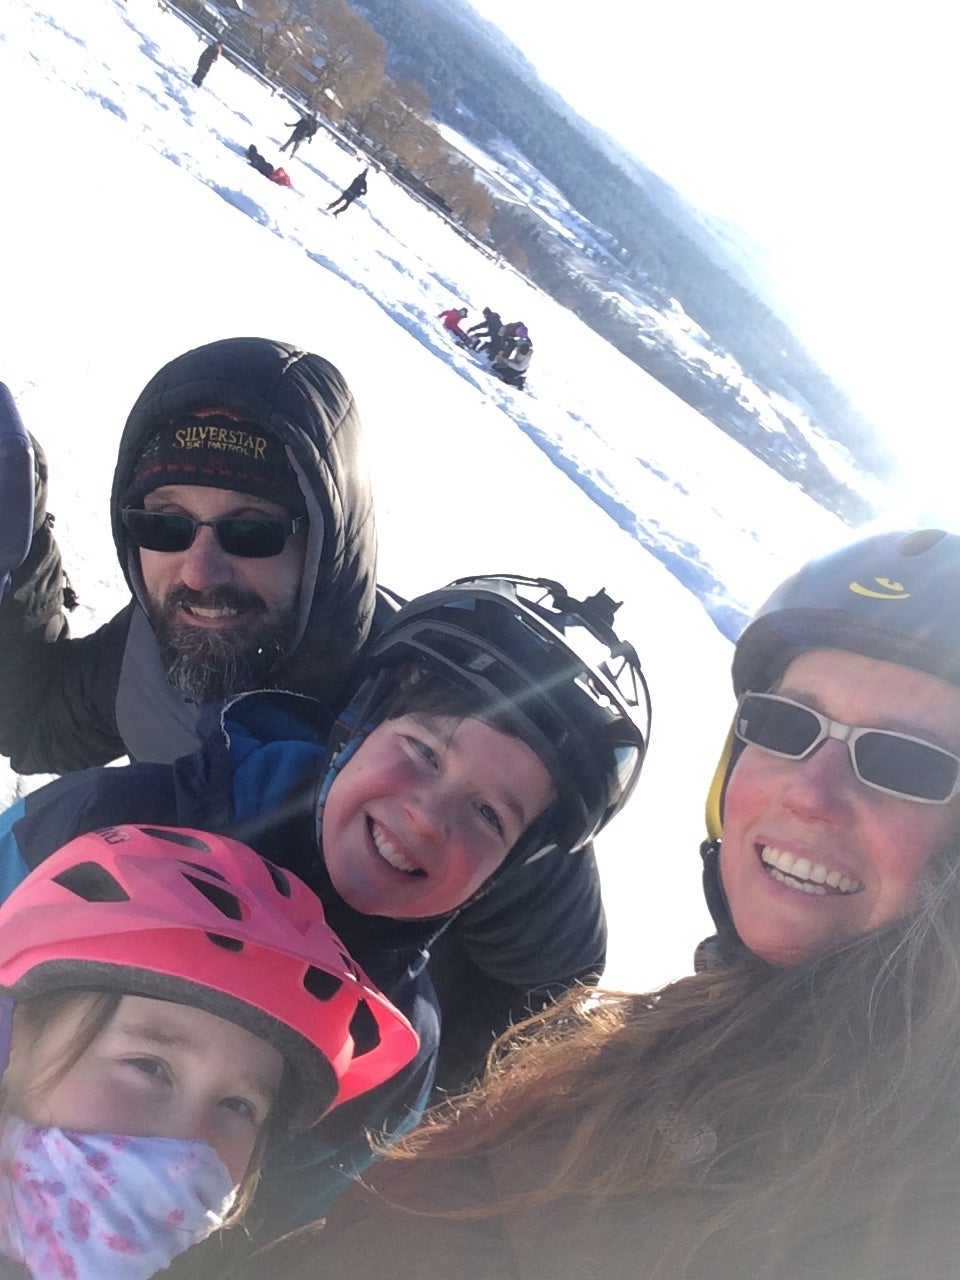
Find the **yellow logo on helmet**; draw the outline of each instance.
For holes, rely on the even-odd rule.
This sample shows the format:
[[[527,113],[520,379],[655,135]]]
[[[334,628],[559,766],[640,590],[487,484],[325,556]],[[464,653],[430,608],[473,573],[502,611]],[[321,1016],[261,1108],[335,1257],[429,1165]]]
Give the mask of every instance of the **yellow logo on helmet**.
[[[902,583],[882,577],[876,577],[873,581],[881,590],[876,590],[872,587],[865,586],[857,582],[851,582],[849,589],[855,594],[875,599],[894,600],[904,600],[910,598],[910,593],[906,591]]]

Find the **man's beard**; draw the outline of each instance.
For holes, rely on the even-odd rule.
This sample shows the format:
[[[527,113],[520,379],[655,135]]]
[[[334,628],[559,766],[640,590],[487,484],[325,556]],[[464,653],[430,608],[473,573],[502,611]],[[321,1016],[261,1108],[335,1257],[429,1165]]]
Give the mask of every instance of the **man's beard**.
[[[271,674],[287,651],[297,628],[298,612],[296,602],[282,610],[271,611],[258,594],[224,585],[207,591],[196,591],[180,584],[170,591],[161,605],[151,599],[148,613],[169,682],[183,697],[195,702],[221,698],[267,686]],[[236,625],[214,628],[190,624],[179,617],[180,606],[239,609],[241,613]]]

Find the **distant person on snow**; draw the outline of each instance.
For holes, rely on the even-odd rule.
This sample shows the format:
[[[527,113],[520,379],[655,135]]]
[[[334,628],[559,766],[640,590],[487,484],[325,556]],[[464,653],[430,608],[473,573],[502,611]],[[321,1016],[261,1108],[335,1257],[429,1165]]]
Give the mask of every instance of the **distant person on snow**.
[[[528,338],[528,330],[523,322],[510,322],[502,327],[497,338],[492,338],[487,350],[487,354],[491,361],[495,360],[500,354],[509,353],[516,340]]]
[[[289,188],[292,184],[288,174],[282,167],[274,167],[258,150],[252,143],[247,150],[248,163],[269,180]]]
[[[192,81],[197,87],[201,86],[208,72],[222,51],[222,43],[218,41],[206,47],[200,55]]]
[[[291,156],[295,156],[301,142],[309,142],[319,129],[319,122],[313,115],[303,116],[292,126],[293,130],[290,137],[280,148],[281,154],[292,144]]]
[[[482,312],[484,319],[479,323],[469,328],[466,333],[473,336],[473,344],[476,348],[482,338],[488,338],[488,344],[492,345],[498,337],[502,326],[501,316],[485,306]]]
[[[444,328],[463,344],[469,347],[473,344],[468,332],[462,329],[460,322],[467,317],[468,313],[467,307],[457,309],[449,309],[440,313],[438,317],[444,320]]]
[[[366,176],[369,168],[365,168],[337,198],[326,207],[332,211],[336,217],[358,198],[366,194],[367,190]]]
[[[514,344],[510,350],[501,354],[492,363],[492,370],[500,379],[509,384],[520,388],[524,386],[526,373],[532,358],[533,345],[529,337],[524,337]]]

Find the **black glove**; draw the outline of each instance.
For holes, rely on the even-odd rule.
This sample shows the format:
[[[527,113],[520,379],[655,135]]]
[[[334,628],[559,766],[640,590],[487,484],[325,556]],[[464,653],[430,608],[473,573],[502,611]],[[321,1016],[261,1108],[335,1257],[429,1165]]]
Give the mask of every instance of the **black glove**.
[[[39,480],[32,440],[26,431],[12,396],[5,384],[0,383],[0,596],[9,582],[9,574],[27,558],[35,528],[35,490]]]

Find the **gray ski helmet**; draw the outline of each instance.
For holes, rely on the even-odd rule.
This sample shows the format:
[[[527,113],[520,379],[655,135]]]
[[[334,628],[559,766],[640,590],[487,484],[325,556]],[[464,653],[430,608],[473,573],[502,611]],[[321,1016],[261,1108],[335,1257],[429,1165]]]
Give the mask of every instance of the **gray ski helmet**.
[[[651,712],[649,693],[634,646],[620,640],[611,626],[617,605],[602,591],[580,602],[555,581],[507,575],[494,575],[461,579],[404,605],[390,620],[371,649],[367,667],[374,672],[354,702],[366,723],[377,722],[376,702],[397,688],[397,667],[403,671],[401,683],[426,671],[468,692],[506,728],[532,748],[548,768],[559,794],[536,848],[524,848],[524,861],[556,845],[572,852],[583,848],[624,805],[638,780],[649,739]]]
[[[734,693],[768,690],[797,654],[816,648],[840,649],[914,668],[960,686],[960,536],[936,530],[876,534],[806,564],[774,591],[739,638],[733,659]]]
[[[960,536],[939,530],[895,531],[873,535],[808,562],[776,589],[747,626],[736,645],[732,667],[734,693],[770,690],[798,654],[819,648],[838,649],[910,667],[960,687]],[[742,748],[730,731],[709,792],[706,807],[707,839],[701,847],[704,893],[721,938],[734,936],[717,866],[725,787]]]

